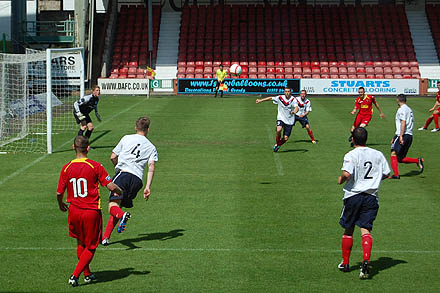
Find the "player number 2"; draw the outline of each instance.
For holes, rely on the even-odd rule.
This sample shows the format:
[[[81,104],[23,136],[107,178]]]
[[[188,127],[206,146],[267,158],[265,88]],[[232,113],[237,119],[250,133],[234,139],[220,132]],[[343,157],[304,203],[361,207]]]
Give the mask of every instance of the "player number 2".
[[[364,179],[373,179],[373,177],[370,177],[369,174],[371,172],[372,166],[373,165],[372,162],[368,161],[367,160],[364,164],[365,168],[368,164],[368,169],[364,177]]]
[[[78,178],[73,178],[68,182],[71,182],[73,186],[74,198],[78,197],[78,196],[83,198],[87,196],[88,194],[87,185],[87,181],[85,178],[81,178],[77,179]]]

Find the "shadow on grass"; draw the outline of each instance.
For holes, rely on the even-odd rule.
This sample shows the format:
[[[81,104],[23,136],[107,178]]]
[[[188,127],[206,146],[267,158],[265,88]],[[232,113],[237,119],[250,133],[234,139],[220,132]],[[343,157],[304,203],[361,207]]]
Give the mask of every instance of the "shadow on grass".
[[[292,142],[297,143],[303,143],[312,144],[311,141],[312,140],[295,140]],[[316,142],[319,142],[319,140],[316,140]]]
[[[369,279],[378,274],[382,271],[390,268],[400,264],[405,264],[408,262],[404,260],[394,259],[390,257],[381,257],[377,260],[373,260],[370,262],[370,266]],[[359,271],[362,264],[363,263],[358,263],[350,268],[350,271],[355,271],[355,270]]]
[[[304,149],[289,149],[287,150],[281,150],[277,152],[279,153],[283,153],[298,152],[307,152],[310,150]]]
[[[140,237],[120,240],[121,241],[111,242],[110,241],[110,245],[118,243],[128,247],[128,251],[129,250],[131,249],[142,248],[137,246],[134,244],[137,243],[145,241],[150,241],[154,240],[163,241],[173,239],[184,235],[182,232],[186,230],[182,229],[176,229],[168,232],[159,232],[153,233],[139,234]]]
[[[91,149],[109,148],[113,148],[115,146],[92,146],[93,143],[97,141],[104,136],[111,132],[111,130],[105,130],[101,131],[94,131],[93,133],[99,135],[93,136],[92,135],[92,139],[90,141]],[[53,153],[57,153],[70,152],[72,151],[72,147],[74,139],[76,136],[76,135],[72,137],[72,144],[67,147],[65,148],[67,149],[54,150]]]
[[[91,145],[95,142],[97,141],[104,136],[111,132],[111,130],[104,130],[102,131],[96,131],[96,133],[100,133],[96,136],[93,136],[91,140],[90,141],[90,145]],[[94,148],[99,148],[97,147],[96,147]]]
[[[125,278],[131,275],[146,275],[152,273],[149,271],[135,271],[134,268],[123,268],[125,269],[115,270],[111,270],[94,272],[94,274],[96,278],[97,279],[89,284],[83,284],[86,285],[91,285],[99,283],[103,283],[117,280]]]
[[[411,171],[405,174],[402,174],[399,176],[404,177],[411,177],[416,176],[421,174],[420,171],[412,170],[414,171]]]

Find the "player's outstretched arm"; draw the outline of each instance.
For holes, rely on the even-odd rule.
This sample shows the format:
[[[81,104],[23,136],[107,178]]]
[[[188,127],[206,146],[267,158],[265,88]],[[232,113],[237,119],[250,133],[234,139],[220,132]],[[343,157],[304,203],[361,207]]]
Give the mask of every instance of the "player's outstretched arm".
[[[151,193],[151,190],[150,190],[153,179],[154,178],[155,164],[154,162],[150,162],[148,165],[147,180],[147,182],[144,191],[144,199],[148,200]]]
[[[351,174],[348,172],[344,170],[344,172],[343,170],[341,176],[338,176],[338,184],[342,184],[348,180],[350,178]]]
[[[384,113],[382,111],[378,103],[376,101],[375,105],[379,112],[380,116],[381,119],[382,117],[382,119],[386,117]]]
[[[256,99],[256,104],[263,102],[272,100],[273,97],[265,97],[267,98],[260,99]]]
[[[63,200],[64,194],[57,193],[57,199],[59,207],[60,210],[64,212],[66,212],[68,210],[68,206]]]
[[[118,155],[116,155],[116,154],[112,152],[112,153],[110,157],[110,161],[111,160],[114,166],[116,166],[118,162]]]
[[[434,105],[431,109],[427,110],[430,112],[433,112],[439,105],[440,107],[440,104],[437,100]]]

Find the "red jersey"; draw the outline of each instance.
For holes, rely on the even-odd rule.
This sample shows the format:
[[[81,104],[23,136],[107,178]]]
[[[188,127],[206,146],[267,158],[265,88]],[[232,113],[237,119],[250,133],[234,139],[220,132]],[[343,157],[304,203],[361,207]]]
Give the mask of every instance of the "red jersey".
[[[436,102],[440,103],[440,91],[438,91],[436,95]]]
[[[65,189],[67,188],[67,202],[79,208],[86,209],[101,209],[101,202],[98,182],[103,186],[107,186],[111,182],[111,178],[101,164],[87,158],[83,158],[81,159],[75,159],[66,164],[61,171],[57,191],[58,194],[64,194]]]
[[[373,104],[376,105],[376,101],[374,97],[370,95],[365,94],[364,97],[357,97],[355,103],[355,108],[359,110],[359,114],[364,115],[364,114],[371,115],[372,115],[373,111]]]

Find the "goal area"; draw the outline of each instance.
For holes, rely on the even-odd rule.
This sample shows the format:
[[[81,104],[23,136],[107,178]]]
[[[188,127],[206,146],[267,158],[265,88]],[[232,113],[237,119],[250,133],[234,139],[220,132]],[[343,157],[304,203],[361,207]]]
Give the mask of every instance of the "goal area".
[[[32,152],[42,152],[53,153],[53,138],[56,134],[72,132],[77,128],[73,113],[73,103],[84,95],[84,60],[82,48],[68,48],[64,49],[49,49],[42,51],[27,49],[25,54],[0,54],[0,153]]]

